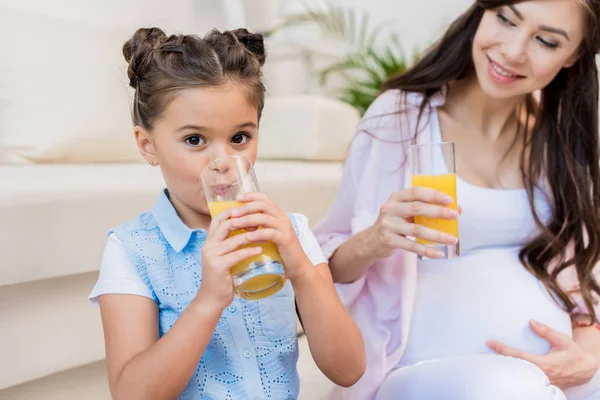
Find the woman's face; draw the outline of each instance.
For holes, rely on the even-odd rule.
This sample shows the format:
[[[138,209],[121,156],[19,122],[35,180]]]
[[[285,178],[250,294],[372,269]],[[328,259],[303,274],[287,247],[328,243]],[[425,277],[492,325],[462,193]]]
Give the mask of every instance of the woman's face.
[[[242,156],[254,164],[257,155],[258,137],[258,117],[256,107],[248,101],[246,91],[234,83],[215,88],[192,88],[181,91],[170,103],[156,123],[152,132],[138,135],[138,144],[142,153],[146,159],[160,166],[172,199],[197,213],[208,214],[208,208],[201,182],[201,173],[205,166],[217,159],[228,156]]]
[[[577,59],[577,52],[583,37],[583,12],[578,0],[530,0],[485,11],[473,41],[472,51],[476,74],[482,89],[488,96],[499,99],[511,98],[531,93],[548,85],[562,68],[567,68],[573,65]]]

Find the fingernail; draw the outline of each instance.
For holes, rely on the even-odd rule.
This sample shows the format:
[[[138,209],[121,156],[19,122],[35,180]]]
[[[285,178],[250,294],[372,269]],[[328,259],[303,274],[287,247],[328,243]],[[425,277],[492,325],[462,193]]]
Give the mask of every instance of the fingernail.
[[[459,215],[457,211],[452,210],[450,213],[450,217],[454,219],[458,218]]]
[[[443,199],[445,203],[450,204],[453,202],[453,201],[452,197],[445,195]]]
[[[444,253],[440,251],[435,251],[435,253],[434,254],[436,258],[442,258],[444,255]]]
[[[448,237],[447,235],[447,241],[451,244],[456,244],[458,242],[458,238],[449,235]]]
[[[537,328],[543,327],[542,326],[542,324],[535,320],[532,320],[530,321],[533,326]]]

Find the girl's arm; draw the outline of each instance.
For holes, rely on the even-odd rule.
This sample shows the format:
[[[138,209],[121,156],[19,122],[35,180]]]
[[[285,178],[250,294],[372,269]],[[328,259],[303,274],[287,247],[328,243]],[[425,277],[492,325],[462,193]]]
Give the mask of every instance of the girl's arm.
[[[109,379],[112,396],[117,400],[156,400],[175,399],[182,393],[199,363],[225,307],[232,303],[234,295],[230,272],[231,267],[242,260],[260,253],[260,247],[239,248],[250,243],[247,235],[242,234],[227,238],[232,228],[229,219],[231,210],[226,210],[213,218],[202,251],[202,284],[198,293],[168,332],[159,339],[159,319],[157,305],[152,299],[134,295],[104,294],[99,299],[104,330]]]
[[[317,365],[324,374],[337,385],[345,387],[351,386],[360,379],[366,369],[366,358],[363,340],[360,331],[341,303],[334,288],[333,281],[327,264],[321,264],[315,267],[306,259],[305,273],[293,278],[291,282],[295,292],[297,304],[312,355]]]
[[[200,360],[211,338],[222,311],[213,302],[199,294],[178,319],[172,328],[159,340],[157,304],[152,300],[141,296],[111,294],[99,296],[105,340],[109,382],[112,395],[115,400],[131,400],[176,399],[186,387]]]
[[[335,290],[329,269],[317,241],[308,227],[308,220],[302,222],[301,232],[297,235],[288,215],[273,203],[268,196],[262,193],[246,193],[237,199],[245,204],[232,210],[232,225],[238,229],[246,229],[254,227],[263,227],[247,234],[251,242],[273,241],[277,246],[286,271],[286,275],[293,287],[299,312],[313,357],[317,365],[328,378],[339,386],[352,386],[363,374],[366,367],[366,358],[363,340],[360,331],[342,304]],[[314,264],[305,251],[313,254]],[[321,257],[315,257],[315,252],[321,253]]]

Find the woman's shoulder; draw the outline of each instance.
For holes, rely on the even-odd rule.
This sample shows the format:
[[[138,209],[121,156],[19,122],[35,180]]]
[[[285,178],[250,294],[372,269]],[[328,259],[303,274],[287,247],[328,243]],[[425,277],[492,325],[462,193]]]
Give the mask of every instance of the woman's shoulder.
[[[386,141],[402,141],[413,135],[419,118],[426,118],[438,107],[443,106],[445,99],[445,89],[428,98],[426,103],[423,102],[426,98],[424,94],[419,92],[409,92],[396,89],[391,89],[380,94],[372,103],[367,110],[358,128],[358,132],[362,131],[371,133],[372,137]]]
[[[419,111],[426,97],[424,93],[411,91],[405,91],[398,89],[389,89],[379,95],[371,104],[364,116],[369,117],[380,116],[393,113],[406,112],[412,112]],[[426,104],[433,108],[441,107],[445,102],[447,88],[442,88],[441,90],[429,97]]]

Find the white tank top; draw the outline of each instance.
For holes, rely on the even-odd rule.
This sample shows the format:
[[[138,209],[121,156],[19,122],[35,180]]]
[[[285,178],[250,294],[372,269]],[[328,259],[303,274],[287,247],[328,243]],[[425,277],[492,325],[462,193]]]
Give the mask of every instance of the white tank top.
[[[495,339],[520,350],[537,354],[546,354],[550,348],[548,343],[534,334],[529,327],[529,319],[535,319],[565,334],[572,335],[572,327],[569,315],[556,303],[538,279],[524,268],[518,258],[519,250],[537,231],[525,189],[492,189],[475,186],[457,177],[457,198],[464,211],[459,219],[460,257],[449,260],[418,261],[416,299],[406,351],[400,365],[410,365],[424,360],[475,354],[494,354],[486,345],[486,340]],[[543,221],[547,221],[552,214],[545,193],[540,190],[534,196],[536,210]],[[432,113],[432,136],[439,135],[437,140],[441,139],[436,113]]]

